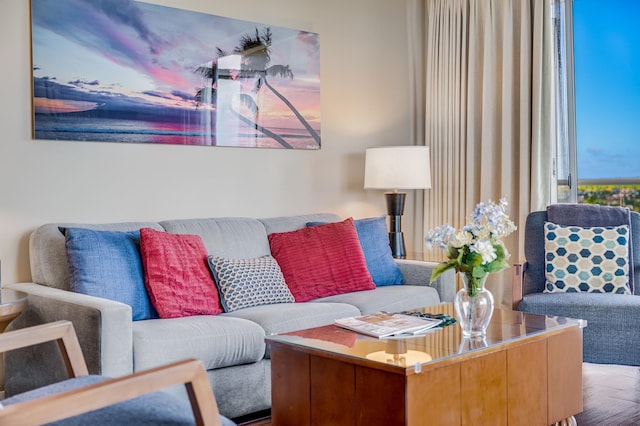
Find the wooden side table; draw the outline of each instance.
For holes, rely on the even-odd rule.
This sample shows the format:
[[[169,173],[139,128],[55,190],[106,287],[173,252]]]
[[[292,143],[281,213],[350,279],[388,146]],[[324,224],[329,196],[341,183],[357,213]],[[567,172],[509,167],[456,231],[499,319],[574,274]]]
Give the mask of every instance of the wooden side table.
[[[26,294],[18,291],[6,289],[2,289],[0,293],[0,333],[2,333],[11,322],[15,318],[26,309],[28,303]]]
[[[0,333],[4,332],[8,325],[27,308],[28,302],[26,293],[21,292],[8,289],[2,289],[0,292]],[[4,353],[0,358],[0,399],[4,398]]]

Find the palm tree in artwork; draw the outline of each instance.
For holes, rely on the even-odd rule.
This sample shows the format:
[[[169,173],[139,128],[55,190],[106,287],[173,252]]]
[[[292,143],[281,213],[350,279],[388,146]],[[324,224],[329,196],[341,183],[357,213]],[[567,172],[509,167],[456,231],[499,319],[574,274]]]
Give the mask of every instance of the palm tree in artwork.
[[[289,100],[270,84],[268,77],[273,76],[293,79],[294,75],[289,65],[271,65],[271,47],[273,39],[271,30],[268,26],[261,33],[256,27],[254,35],[246,34],[241,37],[239,45],[234,48],[233,54],[241,56],[240,69],[235,72],[230,72],[219,67],[220,59],[229,56],[227,52],[217,47],[216,52],[217,59],[212,62],[211,66],[202,66],[197,68],[196,72],[211,80],[211,87],[200,88],[196,95],[198,103],[206,102],[205,95],[211,93],[210,103],[217,105],[217,90],[219,79],[256,79],[251,92],[255,95],[265,86],[288,107],[315,141],[320,145],[320,136],[312,127]],[[232,111],[240,120],[266,135],[273,138],[286,148],[292,148],[282,137],[251,120],[236,111]],[[259,113],[258,107],[253,97],[245,93],[240,93],[240,100],[257,118]]]

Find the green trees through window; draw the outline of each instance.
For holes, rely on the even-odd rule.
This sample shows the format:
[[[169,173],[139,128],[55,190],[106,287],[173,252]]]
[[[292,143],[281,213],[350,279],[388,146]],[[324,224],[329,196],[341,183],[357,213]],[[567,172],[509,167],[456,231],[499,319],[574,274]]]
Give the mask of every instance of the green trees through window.
[[[574,50],[576,105],[576,128],[578,187],[578,202],[626,206],[640,212],[640,26],[640,2],[636,0],[612,0],[606,3],[598,0],[574,0]]]
[[[558,175],[560,183],[564,183],[566,194],[559,186],[559,200],[600,204],[626,206],[640,212],[640,24],[640,1],[636,0],[575,0],[564,11],[572,14],[567,21],[571,26],[566,34],[573,39],[567,43],[567,56],[574,55],[566,61],[574,71],[569,78],[567,102],[575,115],[575,136],[567,138],[569,147],[559,147],[559,171],[566,170]],[[575,166],[571,166],[571,158],[561,159],[563,154],[574,158]],[[569,185],[577,182],[577,188],[568,189]]]

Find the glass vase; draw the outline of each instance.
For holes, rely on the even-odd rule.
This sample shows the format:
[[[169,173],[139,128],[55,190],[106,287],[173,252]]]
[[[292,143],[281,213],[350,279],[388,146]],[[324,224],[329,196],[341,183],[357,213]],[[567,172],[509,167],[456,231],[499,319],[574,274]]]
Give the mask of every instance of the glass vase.
[[[463,284],[463,288],[457,292],[454,300],[454,304],[458,321],[462,329],[462,333],[464,337],[481,337],[486,335],[486,330],[492,317],[494,306],[494,300],[491,292],[485,289],[485,284],[488,274],[479,279],[471,277],[470,275],[464,273],[460,273]]]

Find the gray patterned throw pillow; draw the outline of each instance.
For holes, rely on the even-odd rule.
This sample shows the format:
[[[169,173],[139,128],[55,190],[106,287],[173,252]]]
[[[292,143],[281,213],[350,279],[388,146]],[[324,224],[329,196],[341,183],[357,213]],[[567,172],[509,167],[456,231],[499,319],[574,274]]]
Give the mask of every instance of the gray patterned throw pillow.
[[[294,302],[294,298],[286,284],[280,268],[276,260],[271,256],[266,256],[250,259],[230,259],[213,256],[209,256],[208,261],[220,294],[222,305],[226,312],[229,312],[248,307],[269,304]]]
[[[549,222],[545,222],[545,251],[546,283],[544,292],[548,293],[557,292],[584,292],[630,294],[629,285],[629,249],[628,245],[629,235],[629,229],[627,225],[612,227],[584,227],[559,225]]]

